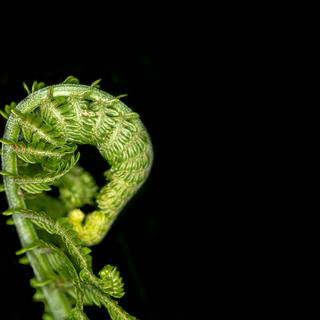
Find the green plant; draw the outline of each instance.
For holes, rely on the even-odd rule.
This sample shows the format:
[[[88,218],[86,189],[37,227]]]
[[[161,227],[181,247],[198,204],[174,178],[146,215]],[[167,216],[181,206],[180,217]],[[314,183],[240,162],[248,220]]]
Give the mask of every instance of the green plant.
[[[9,209],[2,214],[9,216],[8,224],[15,224],[23,248],[16,253],[25,255],[20,262],[31,264],[36,277],[30,282],[36,289],[35,299],[45,304],[45,313],[42,319],[88,319],[84,311],[84,305],[105,306],[112,320],[137,319],[123,310],[113,298],[121,298],[124,293],[122,280],[116,267],[108,265],[103,267],[98,276],[93,273],[89,246],[97,244],[103,239],[122,208],[137,191],[149,174],[153,157],[152,146],[148,134],[137,113],[133,112],[120,100],[121,96],[114,97],[99,89],[98,80],[90,86],[80,85],[78,80],[71,75],[62,84],[46,87],[43,82],[34,82],[31,90],[24,84],[29,95],[17,105],[13,102],[0,112],[8,120],[2,142],[2,172],[4,184],[1,189],[6,191]],[[94,179],[91,175],[77,164],[80,154],[77,150],[77,145],[87,144],[95,146],[111,168],[104,173],[108,183],[99,191]],[[96,210],[86,216],[80,208],[87,204],[93,204],[96,198]],[[60,195],[56,198],[47,193],[53,186],[58,187]]]

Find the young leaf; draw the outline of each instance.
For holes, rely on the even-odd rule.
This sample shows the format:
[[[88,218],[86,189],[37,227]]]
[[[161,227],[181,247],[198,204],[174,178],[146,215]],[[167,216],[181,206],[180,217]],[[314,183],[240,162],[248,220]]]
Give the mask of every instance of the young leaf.
[[[131,315],[125,311],[119,306],[117,302],[113,300],[106,294],[102,292],[98,289],[91,285],[86,283],[82,283],[82,286],[84,290],[84,304],[87,305],[96,305],[100,307],[102,304],[107,309],[110,316],[112,320],[138,320],[137,318]]]
[[[41,163],[45,161],[49,158],[50,159],[54,158],[57,159],[64,157],[67,154],[72,153],[76,150],[77,146],[73,145],[70,146],[66,145],[59,147],[53,145],[47,144],[41,141],[37,142],[38,141],[31,141],[31,143],[26,143],[22,141],[17,143],[5,142],[12,145],[12,150],[24,161],[32,164],[37,163]]]
[[[80,80],[75,77],[71,75],[72,76],[69,76],[61,83],[66,84],[79,84]]]
[[[98,79],[96,80],[89,86],[93,87],[100,88],[99,82],[100,83],[102,79]]]
[[[55,281],[55,279],[53,278],[48,279],[43,281],[39,281],[35,278],[32,278],[30,281],[30,283],[31,287],[36,288],[42,287],[47,285]]]
[[[5,119],[9,119],[8,118],[11,112],[11,110],[15,108],[16,107],[16,103],[15,102],[11,102],[10,105],[6,104],[4,108],[4,110],[0,110],[0,113]]]
[[[91,278],[92,274],[89,270],[91,270],[91,257],[88,250],[80,250],[83,248],[81,240],[77,237],[77,233],[72,229],[72,225],[69,223],[67,218],[62,218],[57,220],[56,222],[44,212],[37,212],[32,210],[26,209],[21,209],[17,208],[15,209],[9,209],[2,213],[4,216],[9,216],[15,213],[22,215],[25,218],[30,220],[40,228],[41,228],[52,234],[57,234],[62,240],[64,242],[69,253],[75,260],[79,269],[84,269],[89,271],[89,278]]]
[[[18,116],[20,121],[19,121],[25,140],[30,143],[33,136],[37,136],[40,139],[56,146],[61,146],[67,142],[61,139],[60,140],[60,132],[52,126],[48,125],[43,122],[41,118],[36,117],[30,113],[28,114],[22,114],[18,109],[14,109],[10,111]]]
[[[8,119],[8,115],[2,110],[0,108],[0,114],[6,119]]]
[[[13,142],[9,141],[1,139],[0,138],[0,142],[3,144],[11,145],[15,143]]]
[[[79,208],[87,204],[92,205],[94,204],[94,199],[97,194],[98,188],[93,177],[86,171],[82,168],[76,164],[69,172],[54,183],[55,186],[59,187],[60,194],[60,198],[66,207],[70,210],[75,208]]]
[[[46,230],[48,233],[53,234],[57,233],[57,231],[55,227],[55,222],[44,212],[36,212],[32,210],[24,209],[9,209],[2,213],[2,214],[6,216],[9,216],[16,213],[26,217],[28,219],[29,219],[40,228]]]
[[[41,114],[41,118],[45,121],[46,124],[53,126],[59,130],[63,139],[65,139],[70,131],[77,130],[78,124],[73,116],[72,107],[71,103],[66,103],[66,97],[58,97],[54,98],[47,99],[42,101],[40,105]]]
[[[68,172],[78,162],[80,155],[79,151],[76,155],[72,155],[70,159],[67,163],[61,162],[58,167],[56,172],[51,172],[47,173],[45,172],[37,174],[33,176],[23,176],[25,175],[18,176],[14,178],[15,183],[20,185],[22,189],[30,193],[37,193],[50,190],[50,185],[54,183],[54,181],[60,178]]]
[[[20,187],[25,191],[31,194],[38,194],[43,192],[44,191],[50,191],[51,189],[51,187],[47,184],[43,183],[39,183],[37,184],[21,184]]]
[[[103,269],[99,271],[99,275],[101,279],[99,282],[104,291],[112,296],[117,298],[121,298],[124,294],[122,278],[121,279],[120,274],[116,267],[109,265],[105,265]]]
[[[79,316],[79,319],[86,319],[83,310],[83,293],[77,271],[70,259],[66,255],[61,249],[50,243],[48,243],[42,240],[39,240],[34,243],[19,250],[16,254],[21,254],[29,251],[37,249],[41,252],[45,253],[52,268],[62,277],[72,282],[75,290],[76,308],[77,309],[75,315]],[[51,282],[55,281],[54,278]],[[37,286],[41,286],[38,283]]]
[[[29,96],[30,92],[31,93],[30,89],[28,87],[25,82],[23,82],[23,86]]]
[[[89,320],[89,319],[83,311],[78,307],[76,307],[71,310],[70,317],[67,319],[74,320]]]
[[[43,82],[39,82],[39,83],[36,81],[34,81],[32,86],[32,90],[30,91],[34,92],[38,90],[39,90],[45,86],[45,83]]]
[[[23,265],[29,265],[30,263],[27,257],[28,256],[24,256],[18,260],[19,263]]]

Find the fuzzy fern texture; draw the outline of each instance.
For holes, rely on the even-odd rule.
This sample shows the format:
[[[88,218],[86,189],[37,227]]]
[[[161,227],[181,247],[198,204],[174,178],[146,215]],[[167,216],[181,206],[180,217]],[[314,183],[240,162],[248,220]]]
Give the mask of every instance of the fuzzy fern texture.
[[[43,302],[45,306],[44,320],[81,319],[88,319],[83,307],[87,305],[105,306],[109,315],[105,319],[120,320],[130,320],[137,319],[122,309],[116,300],[124,295],[123,283],[119,272],[115,266],[105,265],[97,275],[93,272],[89,246],[96,245],[102,241],[121,210],[144,182],[149,174],[153,158],[152,147],[149,136],[137,113],[128,108],[120,99],[122,96],[114,97],[99,89],[99,80],[88,86],[79,84],[79,80],[70,75],[62,84],[46,87],[44,83],[35,81],[30,89],[24,84],[28,96],[18,104],[13,102],[0,111],[1,115],[7,120],[4,136],[0,140],[2,144],[2,168],[3,184],[0,189],[6,193],[9,207],[3,214],[9,217],[8,223],[16,227],[22,246],[16,255],[22,255],[21,263],[30,264],[36,276],[30,283],[36,290],[34,300]],[[77,147],[85,144],[95,146],[110,167],[105,173],[106,183],[100,190],[91,174],[77,164],[80,156]],[[96,210],[86,215],[80,208],[88,204],[95,206]],[[54,186],[59,189],[59,197],[54,197],[47,193]]]

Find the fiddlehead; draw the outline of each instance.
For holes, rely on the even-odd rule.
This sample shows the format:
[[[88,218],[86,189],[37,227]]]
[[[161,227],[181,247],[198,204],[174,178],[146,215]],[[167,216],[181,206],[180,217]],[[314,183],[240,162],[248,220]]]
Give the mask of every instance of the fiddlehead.
[[[53,284],[63,280],[72,284],[66,289],[58,289],[64,293],[60,300],[72,298],[66,305],[74,305],[73,310],[62,312],[76,319],[84,319],[83,302],[102,304],[106,306],[112,319],[135,319],[122,310],[109,296],[120,298],[123,294],[122,282],[118,272],[114,267],[108,265],[101,270],[100,277],[94,276],[91,265],[90,250],[86,247],[99,243],[105,236],[118,214],[147,178],[151,167],[153,155],[149,136],[138,115],[121,102],[120,97],[114,97],[97,88],[98,81],[89,86],[80,85],[77,79],[71,76],[61,84],[44,88],[44,83],[34,82],[31,91],[24,85],[29,95],[17,105],[13,102],[0,113],[8,120],[4,137],[1,141],[3,143],[2,162],[5,189],[11,209],[4,214],[13,215],[25,252],[30,252],[41,258],[45,257],[48,270],[38,277],[38,283],[44,286],[44,293],[48,301],[47,309],[51,310],[45,287],[58,288]],[[77,164],[80,155],[76,146],[84,144],[95,146],[111,168],[105,172],[106,184],[99,192],[93,177]],[[96,203],[96,210],[86,216],[80,209],[83,205]],[[60,193],[59,200],[45,193],[53,186],[57,187]],[[46,233],[40,241],[28,220]],[[36,258],[30,261],[36,272],[38,263]],[[61,239],[59,247],[52,239],[53,235]],[[56,319],[64,318],[52,312]],[[57,259],[63,261],[59,267]],[[42,279],[50,275],[49,279]]]

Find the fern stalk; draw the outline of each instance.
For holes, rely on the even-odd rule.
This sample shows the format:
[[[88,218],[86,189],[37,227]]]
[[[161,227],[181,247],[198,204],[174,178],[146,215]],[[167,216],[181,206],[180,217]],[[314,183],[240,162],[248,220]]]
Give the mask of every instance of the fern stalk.
[[[42,287],[44,295],[56,320],[61,320],[66,319],[71,310],[70,304],[64,293],[57,289],[48,285]],[[39,282],[44,281],[53,277],[53,273],[45,256],[40,254],[37,251],[27,252],[28,259],[36,277]],[[30,245],[39,239],[37,234],[31,222],[27,220],[17,213],[12,215],[21,243],[23,247]],[[18,187],[11,178],[5,176],[3,177],[5,189],[8,202],[10,208],[26,208],[26,205],[23,199],[18,193]],[[2,145],[2,167],[4,171],[9,172],[13,174],[17,174],[17,160],[15,155],[9,145]],[[18,136],[19,128],[17,121],[13,117],[9,117],[4,134],[4,139],[11,141],[16,141]]]

